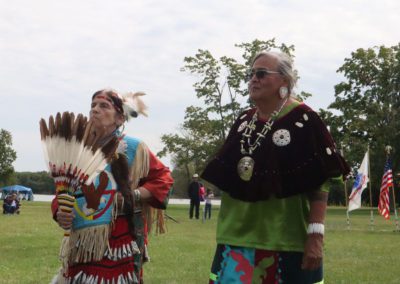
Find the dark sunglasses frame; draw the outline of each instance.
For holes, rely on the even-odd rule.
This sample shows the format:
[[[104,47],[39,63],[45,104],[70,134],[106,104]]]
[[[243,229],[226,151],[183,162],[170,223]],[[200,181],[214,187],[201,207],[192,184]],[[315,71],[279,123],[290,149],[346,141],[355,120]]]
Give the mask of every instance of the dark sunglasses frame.
[[[261,79],[271,74],[281,74],[280,72],[268,70],[269,69],[258,69],[254,70],[250,70],[246,75],[246,81],[250,81],[253,77],[255,74],[257,79]]]

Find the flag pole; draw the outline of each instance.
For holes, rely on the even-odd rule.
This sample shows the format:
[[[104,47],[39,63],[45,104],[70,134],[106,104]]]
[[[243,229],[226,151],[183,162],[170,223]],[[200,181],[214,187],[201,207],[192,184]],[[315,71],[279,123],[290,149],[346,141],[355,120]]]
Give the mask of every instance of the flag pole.
[[[393,184],[391,187],[392,189],[393,198],[393,202],[395,217],[396,231],[398,232],[400,231],[399,226],[398,216],[397,211],[395,197],[395,192]]]
[[[350,230],[350,220],[349,211],[347,210],[348,208],[348,203],[347,188],[346,179],[344,182],[345,195],[347,196],[345,196],[346,208],[347,224],[347,229]]]
[[[347,183],[345,179],[344,184],[345,198],[346,214],[347,229],[350,230],[350,220],[348,208],[348,200]],[[344,159],[344,154],[343,145],[341,142],[341,154]]]
[[[399,226],[398,215],[396,205],[395,193],[394,186],[394,182],[391,187],[393,196],[393,202],[395,217],[396,232],[398,232],[400,231]],[[391,150],[392,150],[391,146],[387,146],[385,150],[386,150],[387,160],[389,159]],[[389,189],[390,191],[390,188]]]
[[[371,179],[370,164],[370,160],[369,143],[367,148],[368,156],[368,166],[369,184],[369,188],[370,206],[370,229],[373,230],[374,230],[374,218],[373,214],[372,199]]]

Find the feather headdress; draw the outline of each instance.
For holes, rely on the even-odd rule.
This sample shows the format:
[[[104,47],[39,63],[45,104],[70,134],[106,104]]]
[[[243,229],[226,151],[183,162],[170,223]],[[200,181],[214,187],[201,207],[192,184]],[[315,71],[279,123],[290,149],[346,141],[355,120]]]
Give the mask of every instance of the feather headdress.
[[[140,114],[147,116],[147,107],[141,99],[140,97],[145,95],[145,93],[141,92],[130,92],[122,96],[122,103],[123,111],[126,121],[127,119],[128,122],[131,117],[137,117],[139,113]]]

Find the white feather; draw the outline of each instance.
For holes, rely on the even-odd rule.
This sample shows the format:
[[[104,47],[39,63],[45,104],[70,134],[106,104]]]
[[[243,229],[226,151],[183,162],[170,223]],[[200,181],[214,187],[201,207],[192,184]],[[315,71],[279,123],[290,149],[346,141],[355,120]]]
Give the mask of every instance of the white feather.
[[[131,92],[126,94],[122,96],[124,115],[125,115],[125,119],[128,120],[132,117],[131,116],[132,111],[136,112],[137,114],[141,114],[145,116],[147,116],[147,107],[144,103],[140,98],[140,97],[145,95],[145,93],[141,92],[137,92],[135,93]]]
[[[49,156],[47,147],[46,143],[46,139],[44,140],[42,140],[41,143],[43,151],[45,163],[47,168],[49,168],[48,161],[49,163]]]

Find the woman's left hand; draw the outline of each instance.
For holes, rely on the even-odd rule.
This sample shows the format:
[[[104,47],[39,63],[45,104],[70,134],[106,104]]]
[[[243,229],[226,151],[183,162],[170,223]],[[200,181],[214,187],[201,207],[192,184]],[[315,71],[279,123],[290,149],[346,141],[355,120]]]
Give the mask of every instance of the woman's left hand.
[[[322,264],[323,252],[323,235],[314,233],[312,234],[308,234],[305,246],[302,263],[302,269],[307,270],[315,270],[319,268]]]
[[[124,198],[121,192],[117,192],[117,204],[118,212],[123,212],[124,200]]]
[[[140,196],[139,194],[140,200],[135,200],[135,202],[143,202],[148,200],[151,199],[152,196],[150,192],[146,189],[142,187],[138,187],[140,188],[135,189],[140,191]],[[121,192],[117,192],[117,207],[120,212],[124,211],[123,210],[124,202],[124,198]],[[131,194],[133,194],[133,190],[131,190]],[[133,199],[135,198],[133,195]]]

